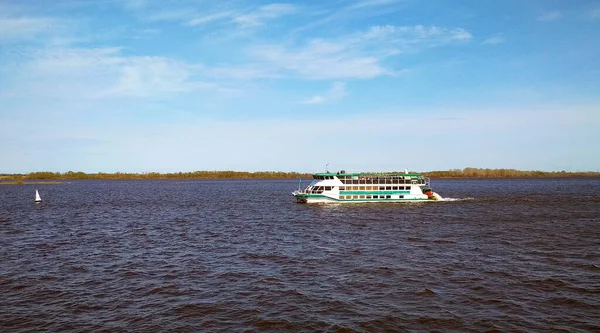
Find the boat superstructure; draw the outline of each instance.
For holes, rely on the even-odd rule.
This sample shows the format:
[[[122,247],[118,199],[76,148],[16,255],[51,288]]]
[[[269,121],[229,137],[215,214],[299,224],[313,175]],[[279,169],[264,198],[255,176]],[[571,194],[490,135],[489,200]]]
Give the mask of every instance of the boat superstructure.
[[[304,189],[299,189],[292,193],[298,203],[345,203],[368,202],[411,202],[440,200],[441,198],[437,193],[433,192],[430,186],[430,179],[416,173],[410,173],[406,171],[402,173],[395,172],[389,173],[347,173],[343,170],[336,173],[318,173],[313,175],[313,181]]]

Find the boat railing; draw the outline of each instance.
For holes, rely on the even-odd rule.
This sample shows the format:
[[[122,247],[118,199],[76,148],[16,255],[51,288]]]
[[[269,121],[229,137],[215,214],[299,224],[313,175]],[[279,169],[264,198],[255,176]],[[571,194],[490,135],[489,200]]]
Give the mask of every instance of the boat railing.
[[[430,187],[430,179],[431,178],[427,177],[425,179],[425,186]]]

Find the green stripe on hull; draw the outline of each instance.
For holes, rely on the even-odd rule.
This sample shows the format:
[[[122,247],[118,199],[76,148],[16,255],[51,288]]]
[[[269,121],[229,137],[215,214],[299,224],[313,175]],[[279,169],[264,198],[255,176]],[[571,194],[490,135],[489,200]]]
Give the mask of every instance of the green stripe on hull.
[[[436,201],[435,199],[421,198],[406,198],[398,199],[400,198],[380,199],[343,199],[333,198],[328,196],[322,195],[314,195],[310,194],[305,197],[303,196],[301,197],[309,200],[312,199],[326,199],[337,202],[391,202],[414,201]]]
[[[343,200],[326,197],[329,199],[333,202],[404,202],[433,201],[437,201],[433,199],[421,199],[417,198],[409,199],[347,199],[343,199]],[[308,201],[310,202],[310,198]]]

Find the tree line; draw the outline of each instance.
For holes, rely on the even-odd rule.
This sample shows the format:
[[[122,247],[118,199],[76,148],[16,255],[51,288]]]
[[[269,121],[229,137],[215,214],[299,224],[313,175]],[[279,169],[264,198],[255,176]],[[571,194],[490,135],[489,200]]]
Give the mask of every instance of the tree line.
[[[17,175],[5,175],[4,179],[42,180],[82,180],[105,179],[111,180],[132,179],[246,179],[271,179],[302,178],[310,178],[310,174],[294,172],[268,171],[251,172],[235,171],[200,171],[188,172],[166,173],[151,172],[145,173],[125,173],[121,172],[109,173],[89,173],[68,171],[63,173],[43,171],[44,172],[32,172],[27,174]]]
[[[26,174],[8,174],[0,175],[0,180],[84,180],[103,179],[114,180],[137,179],[285,179],[312,178],[312,174],[306,173],[274,171],[245,172],[243,171],[202,171],[167,173],[150,172],[146,173],[125,173],[121,172],[109,173],[89,173],[68,171],[63,173],[43,171],[44,172],[33,172]],[[467,167],[463,169],[453,169],[446,171],[436,171],[422,172],[422,175],[433,178],[529,178],[552,177],[600,177],[600,172],[574,172],[558,171],[554,172],[538,171],[523,171],[512,169],[488,169]]]
[[[489,169],[468,167],[463,169],[453,169],[446,171],[436,171],[424,172],[422,175],[433,178],[520,178],[563,177],[600,177],[600,172],[580,172],[554,171],[549,172],[545,171],[523,171],[512,169]]]

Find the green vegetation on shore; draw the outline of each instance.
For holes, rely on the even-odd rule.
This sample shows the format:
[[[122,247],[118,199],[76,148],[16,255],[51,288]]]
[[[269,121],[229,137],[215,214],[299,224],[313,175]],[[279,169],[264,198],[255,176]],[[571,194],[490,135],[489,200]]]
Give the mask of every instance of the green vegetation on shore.
[[[570,172],[562,171],[556,172],[534,171],[521,171],[513,169],[491,169],[473,168],[470,167],[462,169],[454,169],[446,171],[437,171],[423,172],[422,175],[433,178],[540,178],[563,177],[600,177],[600,172]]]
[[[136,179],[261,179],[312,178],[311,174],[292,172],[252,172],[230,171],[200,171],[188,172],[166,173],[148,172],[150,173],[124,173],[120,172],[112,173],[89,173],[68,171],[64,173],[56,172],[33,172],[26,174],[20,174],[0,175],[0,180],[23,180],[27,181],[34,180],[75,180],[94,179],[113,180]]]
[[[285,179],[312,178],[311,174],[307,173],[287,172],[271,172],[267,171],[257,172],[225,171],[203,171],[168,173],[159,173],[155,172],[143,173],[88,173],[68,171],[64,173],[56,172],[34,172],[26,174],[10,174],[0,175],[0,181],[14,181],[20,184],[24,181],[55,180],[99,179],[108,180],[141,179]],[[600,177],[600,172],[568,172],[564,171],[556,172],[532,171],[522,171],[511,169],[492,169],[467,168],[463,169],[456,169],[445,171],[437,171],[421,172],[425,176],[435,178],[531,178],[554,177]]]

